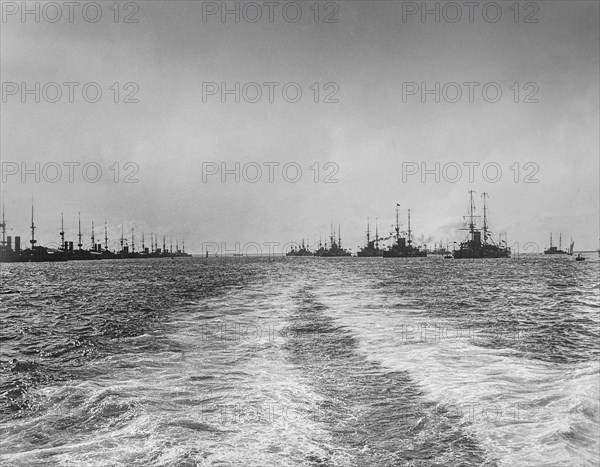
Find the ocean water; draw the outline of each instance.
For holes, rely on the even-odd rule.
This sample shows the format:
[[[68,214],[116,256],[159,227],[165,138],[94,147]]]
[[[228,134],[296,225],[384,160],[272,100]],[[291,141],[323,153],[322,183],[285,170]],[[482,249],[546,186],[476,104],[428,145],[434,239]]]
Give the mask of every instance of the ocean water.
[[[588,261],[536,256],[513,259],[466,261],[438,259],[324,258],[132,260],[49,264],[5,264],[1,266],[0,455],[1,465],[230,466],[591,466],[600,464],[599,361],[599,261],[590,255]]]

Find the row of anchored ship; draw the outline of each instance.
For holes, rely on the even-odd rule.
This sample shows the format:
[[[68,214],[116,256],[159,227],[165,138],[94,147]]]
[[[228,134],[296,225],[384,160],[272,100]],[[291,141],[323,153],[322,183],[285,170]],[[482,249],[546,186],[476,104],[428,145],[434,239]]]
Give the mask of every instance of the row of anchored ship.
[[[482,193],[483,201],[483,222],[481,228],[477,228],[475,211],[474,192],[470,191],[470,197],[469,214],[464,218],[468,221],[466,229],[469,233],[467,239],[459,245],[458,249],[448,250],[448,244],[445,249],[441,241],[438,248],[434,249],[431,253],[441,255],[447,258],[465,259],[478,258],[509,258],[511,252],[505,241],[494,242],[487,220],[487,193]],[[367,222],[367,244],[357,252],[357,257],[379,257],[410,258],[425,257],[429,254],[425,245],[416,245],[412,238],[411,221],[411,209],[408,210],[408,230],[404,232],[400,230],[399,211],[400,204],[396,204],[396,222],[391,237],[380,237],[377,224],[374,239],[371,235],[369,222]],[[329,242],[323,245],[320,241],[317,251],[312,252],[304,241],[287,253],[287,256],[307,256],[338,257],[351,256],[350,252],[342,247],[339,226],[336,240],[333,226]],[[393,238],[392,246],[384,247],[381,243]]]
[[[178,240],[174,249],[172,239],[167,249],[166,237],[162,235],[162,249],[159,245],[159,236],[152,233],[149,245],[145,242],[144,232],[141,237],[141,248],[136,250],[134,231],[132,227],[130,238],[126,238],[122,229],[119,250],[109,249],[106,221],[104,225],[104,243],[97,242],[93,221],[91,228],[91,248],[83,248],[81,226],[81,221],[79,217],[78,244],[65,239],[64,220],[61,213],[60,243],[57,249],[38,245],[35,236],[34,210],[32,205],[29,247],[22,250],[21,237],[15,235],[13,244],[13,238],[6,235],[6,224],[3,207],[1,224],[2,240],[0,247],[0,262],[28,262],[144,258],[188,258],[193,255],[185,252],[185,242],[180,249]],[[396,203],[396,221],[393,232],[387,237],[380,237],[377,224],[374,237],[371,236],[369,221],[367,222],[366,245],[357,252],[357,257],[377,257],[410,258],[426,257],[428,253],[456,259],[491,258],[509,258],[512,253],[505,240],[494,241],[489,226],[487,216],[487,193],[482,193],[483,203],[483,221],[480,229],[477,225],[475,211],[474,192],[470,191],[469,213],[465,218],[468,237],[451,251],[442,242],[432,251],[428,252],[426,245],[418,245],[413,241],[411,225],[411,209],[408,210],[408,231],[400,231],[399,211],[400,205]],[[314,251],[303,241],[289,251],[285,256],[349,257],[353,254],[342,247],[340,229],[336,240],[335,232],[332,225],[329,242],[319,242],[318,248]],[[574,241],[571,241],[568,251],[562,251],[560,236],[558,248],[553,245],[551,233],[550,246],[544,253],[573,255]],[[393,244],[387,247],[382,244],[393,238]]]
[[[2,242],[0,248],[0,262],[44,262],[78,260],[126,259],[135,258],[162,258],[191,257],[190,253],[185,253],[185,244],[183,240],[181,250],[177,241],[174,250],[171,238],[170,248],[167,248],[165,235],[162,239],[162,248],[159,247],[159,235],[151,234],[150,244],[146,245],[144,233],[141,238],[141,248],[136,250],[134,231],[132,227],[130,239],[125,237],[123,229],[120,240],[120,249],[116,250],[109,249],[108,229],[105,221],[104,226],[104,243],[96,241],[100,238],[95,236],[93,221],[91,228],[91,248],[84,248],[80,216],[78,226],[78,242],[75,246],[73,241],[69,241],[65,239],[64,219],[61,213],[61,220],[60,243],[57,248],[51,248],[39,245],[35,237],[36,226],[34,222],[34,210],[32,205],[31,216],[31,236],[29,248],[22,248],[20,236],[14,236],[14,247],[12,237],[6,235],[6,221],[3,207],[1,227],[2,233]]]

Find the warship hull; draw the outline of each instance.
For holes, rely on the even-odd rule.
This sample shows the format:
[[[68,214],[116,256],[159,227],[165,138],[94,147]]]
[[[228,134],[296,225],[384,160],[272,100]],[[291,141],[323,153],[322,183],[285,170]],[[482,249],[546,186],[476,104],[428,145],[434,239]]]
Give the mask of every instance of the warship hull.
[[[453,258],[456,259],[472,259],[495,258],[510,258],[510,250],[497,247],[490,245],[485,245],[483,248],[479,247],[462,247],[458,250],[454,251]]]
[[[374,250],[364,249],[360,251],[357,254],[358,257],[383,257],[383,253],[385,253],[381,250]]]
[[[388,258],[406,258],[423,257],[427,257],[427,252],[415,249],[410,251],[403,250],[399,250],[391,249],[392,250],[387,250],[383,252],[383,257]]]

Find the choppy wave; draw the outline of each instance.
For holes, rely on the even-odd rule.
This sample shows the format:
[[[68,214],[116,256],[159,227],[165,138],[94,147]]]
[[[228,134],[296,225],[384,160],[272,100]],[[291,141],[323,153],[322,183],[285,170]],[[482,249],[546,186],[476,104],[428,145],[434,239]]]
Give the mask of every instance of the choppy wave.
[[[316,466],[425,465],[596,465],[599,457],[598,263],[541,258],[473,261],[356,259],[290,259],[276,261],[195,259],[170,262],[160,260],[82,263],[2,265],[0,354],[0,433],[3,443],[0,459],[5,465],[311,465]]]

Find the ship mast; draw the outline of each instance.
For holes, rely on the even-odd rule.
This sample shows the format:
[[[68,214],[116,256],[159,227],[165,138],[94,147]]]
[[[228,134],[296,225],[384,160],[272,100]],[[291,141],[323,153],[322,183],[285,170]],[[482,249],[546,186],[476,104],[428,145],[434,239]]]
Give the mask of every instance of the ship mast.
[[[2,222],[0,223],[0,227],[2,230],[2,246],[6,246],[6,231],[5,212],[4,198],[3,196],[2,203]]]
[[[61,241],[61,249],[66,250],[65,241],[64,222],[64,216],[62,212],[61,214],[61,229],[60,233]]]
[[[475,208],[474,204],[473,195],[474,191],[470,189],[469,194],[470,192],[470,208],[469,225],[469,229],[471,236],[471,240],[474,240],[475,225],[474,220],[474,212]]]
[[[487,243],[488,236],[487,215],[486,199],[489,195],[488,193],[484,192],[483,191],[482,195],[484,203],[483,208],[483,225],[484,239],[484,243]]]
[[[335,236],[333,224],[331,224],[330,227],[330,240],[331,244],[330,246],[332,249],[334,242],[335,244],[335,240],[334,236]]]
[[[378,220],[376,217],[376,224],[375,241],[375,246],[378,250],[379,243],[378,226]]]
[[[183,238],[182,243],[182,253],[185,253],[185,241]]]
[[[550,235],[550,248],[552,248],[552,243],[553,241],[552,236],[552,232]]]
[[[340,230],[341,232],[341,227],[339,223],[338,225],[338,247],[341,248],[341,235]]]
[[[367,244],[371,243],[370,242],[370,225],[369,218],[367,218]]]
[[[562,237],[562,233],[559,233],[559,248],[557,249],[561,250]]]
[[[173,251],[173,248],[172,235],[170,238],[170,252],[172,255]]]
[[[81,250],[82,246],[82,239],[81,228],[80,211],[78,214],[78,238],[79,240],[78,245],[78,249]]]
[[[107,228],[107,224],[105,220],[105,250],[108,251],[108,243]]]
[[[399,245],[400,232],[399,217],[399,210],[400,204],[397,203],[396,206],[396,225],[395,229],[396,233],[396,240]]]
[[[134,227],[132,225],[131,234],[131,238],[132,246],[131,251],[134,252],[135,252],[134,232]]]
[[[411,209],[408,209],[408,243],[409,245],[412,243],[411,234],[411,225],[410,221],[411,217]]]
[[[96,247],[95,243],[94,228],[94,223],[92,220],[91,229],[91,236],[92,248],[94,251]]]
[[[142,252],[145,252],[145,245],[144,232],[142,232]]]
[[[120,242],[121,248],[121,252],[123,252],[124,248],[124,227],[122,223],[122,232]]]
[[[165,237],[163,234],[163,239],[162,252],[165,253],[166,251],[166,242]]]
[[[31,241],[30,239],[31,246],[32,251],[36,242],[34,234],[35,228],[36,228],[34,222],[34,210],[33,201],[32,199],[31,219]]]

